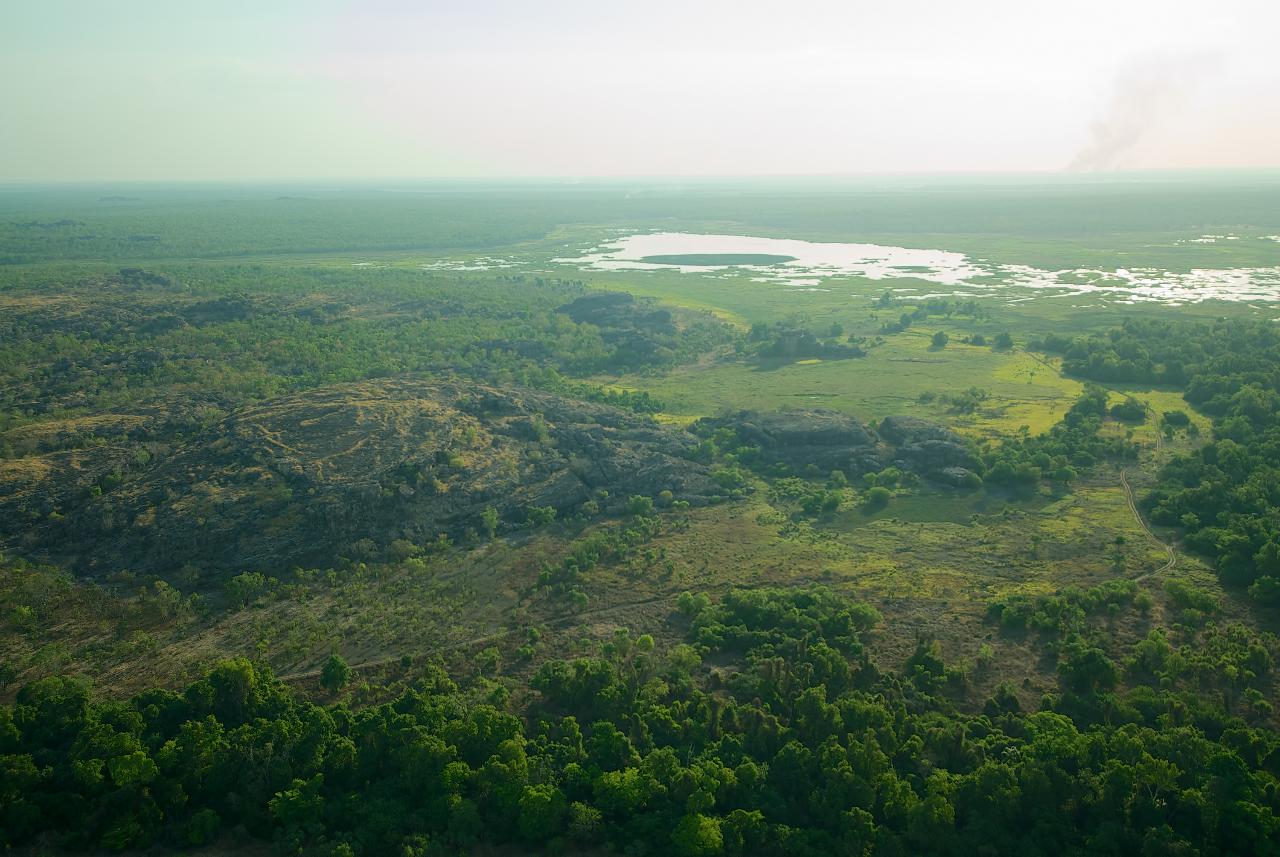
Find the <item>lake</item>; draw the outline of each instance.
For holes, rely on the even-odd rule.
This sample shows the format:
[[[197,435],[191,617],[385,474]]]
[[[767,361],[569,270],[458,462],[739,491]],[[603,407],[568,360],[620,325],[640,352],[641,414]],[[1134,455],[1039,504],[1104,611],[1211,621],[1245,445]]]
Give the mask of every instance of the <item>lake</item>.
[[[690,274],[714,272],[797,288],[813,288],[834,277],[854,277],[872,280],[913,280],[957,290],[955,294],[976,295],[1009,288],[1048,289],[1066,295],[1109,294],[1131,301],[1156,301],[1174,304],[1210,300],[1251,301],[1280,301],[1280,267],[1207,269],[1173,272],[1152,268],[1042,270],[1031,266],[996,263],[948,250],[911,248],[865,243],[820,242],[755,236],[666,232],[620,235],[586,251],[582,256],[555,260],[591,271],[677,271]],[[1271,240],[1273,236],[1258,236],[1252,240]]]

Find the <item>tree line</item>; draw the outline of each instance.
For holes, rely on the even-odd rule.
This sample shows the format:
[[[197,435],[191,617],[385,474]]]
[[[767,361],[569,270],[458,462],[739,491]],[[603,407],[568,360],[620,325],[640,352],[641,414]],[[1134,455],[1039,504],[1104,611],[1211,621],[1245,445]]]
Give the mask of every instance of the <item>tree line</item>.
[[[878,669],[865,647],[880,618],[874,609],[822,589],[733,591],[718,603],[687,593],[679,602],[684,641],[660,651],[651,637],[619,630],[591,656],[543,663],[527,682],[525,708],[490,683],[461,687],[436,666],[367,708],[317,704],[293,694],[264,667],[242,660],[224,662],[182,691],[150,690],[127,701],[98,700],[83,681],[54,677],[25,686],[0,715],[0,841],[15,846],[49,833],[64,847],[126,849],[162,842],[181,848],[207,843],[233,828],[274,843],[283,854],[460,854],[484,841],[543,851],[605,847],[627,854],[672,853],[681,855],[1262,854],[1280,849],[1280,740],[1242,696],[1223,693],[1221,682],[1256,688],[1270,682],[1276,640],[1236,626],[1155,630],[1115,662],[1098,653],[1073,619],[1073,642],[1050,653],[1061,662],[1059,689],[1024,710],[1015,689],[1002,685],[980,713],[966,713],[955,704],[966,668],[944,664],[936,645],[923,639],[900,673]],[[1110,604],[1124,610],[1133,592],[1118,588],[1066,596],[1063,607],[1089,612]],[[1192,658],[1216,679],[1187,674]]]
[[[1162,470],[1158,486],[1143,501],[1154,522],[1183,529],[1188,547],[1212,558],[1225,584],[1250,587],[1251,594],[1267,603],[1280,603],[1280,423],[1280,331],[1274,323],[1249,320],[1223,320],[1211,322],[1128,321],[1105,335],[1068,340],[1051,336],[1036,344],[1047,350],[1062,353],[1066,372],[1101,381],[1176,385],[1190,404],[1213,418],[1213,438],[1190,453],[1173,458]],[[1167,433],[1190,430],[1187,415],[1174,411],[1162,417]]]

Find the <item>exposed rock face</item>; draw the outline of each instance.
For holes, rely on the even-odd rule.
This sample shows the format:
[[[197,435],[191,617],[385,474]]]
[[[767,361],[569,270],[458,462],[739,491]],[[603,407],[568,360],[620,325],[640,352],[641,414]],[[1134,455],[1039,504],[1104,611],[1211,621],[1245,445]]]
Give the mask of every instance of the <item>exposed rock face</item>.
[[[964,467],[952,466],[943,468],[935,475],[939,480],[955,487],[965,487],[980,484],[980,479],[975,472]]]
[[[765,463],[782,463],[799,473],[813,466],[824,473],[837,469],[854,476],[871,471],[877,471],[890,464],[945,482],[954,480],[943,471],[950,469],[970,469],[978,466],[975,456],[961,437],[943,427],[913,417],[889,417],[882,421],[879,433],[847,414],[825,410],[797,410],[767,413],[744,411],[729,416],[703,419],[698,424],[699,430],[708,433],[723,427],[732,428],[742,443],[759,446]]]
[[[78,558],[86,570],[102,572],[124,567],[165,574],[197,560],[213,574],[246,569],[280,570],[295,564],[329,564],[351,544],[368,538],[379,549],[398,538],[424,544],[443,532],[454,536],[479,525],[482,511],[494,507],[506,527],[522,521],[528,506],[551,506],[564,515],[605,489],[616,506],[635,493],[652,496],[664,490],[698,505],[719,492],[704,467],[685,458],[698,442],[687,432],[663,427],[630,412],[538,392],[453,383],[397,379],[329,387],[284,397],[240,410],[116,488],[43,527],[38,537],[44,554]]]
[[[959,440],[957,435],[945,428],[917,417],[897,416],[890,416],[883,419],[879,427],[879,433],[887,441],[896,445],[902,445],[929,440]]]
[[[727,417],[708,418],[700,421],[700,426],[711,431],[723,427],[732,428],[742,442],[759,446],[765,461],[769,463],[780,462],[799,472],[812,465],[825,473],[836,469],[855,474],[880,469],[882,454],[879,439],[867,426],[849,415],[829,410],[798,410],[771,412],[743,411]]]
[[[911,469],[924,475],[943,476],[945,482],[951,480],[942,473],[949,468],[973,469],[978,466],[976,458],[960,437],[947,429],[918,418],[906,417],[887,417],[881,422],[880,435],[898,448],[895,455]]]

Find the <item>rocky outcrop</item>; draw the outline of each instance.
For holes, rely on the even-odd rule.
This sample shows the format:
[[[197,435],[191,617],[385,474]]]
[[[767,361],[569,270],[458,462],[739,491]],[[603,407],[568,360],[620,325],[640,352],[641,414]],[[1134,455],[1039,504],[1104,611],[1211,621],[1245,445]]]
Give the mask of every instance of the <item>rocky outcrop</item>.
[[[471,528],[480,529],[483,510],[495,508],[504,527],[518,526],[531,506],[552,506],[563,516],[607,492],[603,505],[622,506],[630,495],[655,496],[664,490],[696,506],[720,492],[704,467],[687,459],[699,441],[685,431],[664,427],[630,412],[535,391],[441,382],[398,379],[334,386],[287,396],[239,410],[117,487],[37,530],[37,552],[77,561],[85,571],[101,573],[121,568],[165,574],[193,562],[211,572],[288,569],[291,565],[328,564],[356,543],[380,550],[399,538],[422,545],[444,533],[456,538]]]
[[[710,433],[722,427],[731,428],[743,444],[759,447],[764,461],[769,464],[781,463],[798,473],[812,466],[825,473],[840,469],[852,475],[880,469],[883,453],[879,439],[873,431],[855,418],[839,412],[815,409],[771,412],[742,411],[731,415],[700,420],[697,427],[701,432]]]
[[[979,466],[976,457],[961,437],[948,429],[918,418],[890,416],[881,421],[879,433],[887,441],[895,445],[897,460],[904,463],[906,467],[923,475],[940,477],[945,481],[952,481],[943,472],[951,468],[971,470]]]
[[[969,471],[980,466],[975,456],[962,438],[944,427],[914,417],[887,417],[876,431],[847,414],[826,410],[811,409],[770,412],[742,411],[734,414],[700,420],[694,430],[708,435],[723,427],[733,430],[740,444],[759,447],[764,464],[782,463],[797,474],[815,468],[823,474],[839,469],[852,477],[892,465],[943,482],[954,483],[954,475],[945,472],[954,469]]]
[[[938,481],[956,487],[976,487],[981,484],[981,479],[976,472],[964,467],[950,466],[941,469],[936,475]]]
[[[898,446],[929,440],[958,440],[958,436],[946,428],[917,417],[899,416],[887,416],[879,424],[879,434],[888,442]]]

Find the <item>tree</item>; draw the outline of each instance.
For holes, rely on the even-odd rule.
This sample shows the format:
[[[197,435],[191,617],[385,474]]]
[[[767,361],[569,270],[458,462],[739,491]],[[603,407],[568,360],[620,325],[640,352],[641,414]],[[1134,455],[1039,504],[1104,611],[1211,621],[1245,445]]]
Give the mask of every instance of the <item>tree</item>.
[[[159,771],[154,761],[149,758],[145,752],[140,750],[111,759],[108,764],[108,769],[114,783],[118,786],[125,786],[136,783],[141,784],[148,783],[158,775]]]
[[[494,674],[497,672],[501,661],[501,651],[495,646],[487,647],[477,654],[476,659],[477,670],[483,675]]]
[[[266,578],[261,572],[247,572],[232,577],[227,583],[225,587],[228,597],[238,606],[244,606],[259,597],[266,589]]]
[[[676,847],[677,853],[691,857],[700,857],[718,854],[723,850],[724,842],[719,819],[695,813],[684,815],[671,833],[671,838]]]
[[[519,816],[518,825],[521,835],[531,843],[542,843],[559,833],[563,827],[568,808],[564,793],[558,788],[550,784],[526,785],[519,800]]]
[[[1082,693],[1109,689],[1115,685],[1118,679],[1118,672],[1115,665],[1102,650],[1094,646],[1090,646],[1078,640],[1072,640],[1064,646],[1058,667],[1059,675],[1062,683],[1066,688]]]
[[[1007,332],[1001,332],[994,337],[993,342],[993,349],[998,350],[1008,350],[1013,348],[1014,343],[1011,334]]]
[[[1140,423],[1145,422],[1147,410],[1145,405],[1132,397],[1128,397],[1122,402],[1111,406],[1110,413],[1114,418],[1127,422]]]
[[[932,347],[936,349],[943,349],[949,344],[949,335],[944,331],[937,331],[932,338]]]
[[[556,509],[551,506],[530,506],[527,511],[527,518],[531,527],[540,527],[551,523],[556,517]]]
[[[489,539],[493,539],[495,537],[499,519],[497,511],[492,507],[488,507],[481,513],[481,520],[484,531]]]
[[[328,658],[321,669],[320,685],[331,692],[336,692],[346,685],[351,675],[351,669],[345,660],[339,655],[335,653]]]
[[[707,608],[710,604],[710,599],[703,593],[694,594],[690,592],[686,591],[680,594],[677,599],[677,608],[684,616],[692,618]]]
[[[627,506],[627,511],[630,515],[645,517],[653,514],[654,506],[653,500],[649,497],[641,495],[633,495],[628,499]]]

